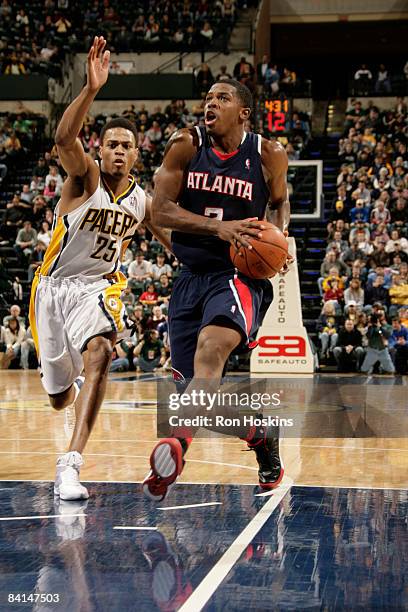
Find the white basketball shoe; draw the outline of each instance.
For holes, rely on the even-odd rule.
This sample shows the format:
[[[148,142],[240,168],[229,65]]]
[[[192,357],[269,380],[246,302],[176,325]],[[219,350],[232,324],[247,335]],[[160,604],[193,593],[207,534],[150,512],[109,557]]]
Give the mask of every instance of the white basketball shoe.
[[[71,451],[58,458],[57,462],[55,483],[54,484],[54,494],[59,496],[63,500],[68,501],[84,499],[88,499],[89,494],[86,488],[80,483],[79,478],[80,467],[83,465],[83,460],[81,454],[76,451]]]

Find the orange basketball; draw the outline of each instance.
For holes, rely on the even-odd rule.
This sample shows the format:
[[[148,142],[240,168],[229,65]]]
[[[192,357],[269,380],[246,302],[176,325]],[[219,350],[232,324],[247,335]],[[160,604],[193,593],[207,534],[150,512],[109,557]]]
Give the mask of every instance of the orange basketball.
[[[271,278],[281,270],[288,256],[288,243],[286,237],[277,227],[270,223],[264,222],[267,227],[262,231],[262,239],[252,238],[249,239],[252,249],[241,246],[237,252],[233,246],[230,247],[230,254],[233,264],[240,272],[249,277],[257,279],[262,279]]]

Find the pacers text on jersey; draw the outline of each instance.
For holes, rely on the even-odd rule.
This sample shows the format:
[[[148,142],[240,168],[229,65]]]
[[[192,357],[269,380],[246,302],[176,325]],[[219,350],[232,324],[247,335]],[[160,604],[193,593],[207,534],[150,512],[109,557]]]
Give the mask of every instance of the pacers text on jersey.
[[[81,230],[86,229],[90,231],[97,231],[101,233],[108,234],[120,237],[124,236],[128,230],[138,223],[136,218],[126,213],[119,210],[89,208],[86,212],[79,228]]]

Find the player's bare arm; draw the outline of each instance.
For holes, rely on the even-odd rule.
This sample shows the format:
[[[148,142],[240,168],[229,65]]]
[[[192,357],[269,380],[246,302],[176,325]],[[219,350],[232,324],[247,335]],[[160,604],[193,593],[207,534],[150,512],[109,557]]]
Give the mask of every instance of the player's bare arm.
[[[147,228],[159,242],[163,245],[166,250],[171,251],[171,231],[167,229],[163,228],[152,222],[152,198],[146,195],[145,215],[143,223]]]
[[[266,219],[283,231],[286,236],[288,235],[288,228],[290,220],[290,205],[286,178],[288,166],[288,161],[286,152],[282,145],[278,142],[272,142],[262,139],[262,161],[264,172],[270,191],[270,197],[266,211]],[[292,256],[288,254],[287,260],[281,271],[285,275],[289,270],[288,266],[294,261]]]
[[[197,147],[194,141],[194,134],[188,129],[182,129],[176,133],[174,137],[168,143],[162,165],[156,176],[152,207],[153,222],[157,226],[188,233],[207,235],[214,235],[225,241],[251,247],[244,235],[258,237],[263,227],[262,222],[252,218],[239,221],[222,221],[193,213],[182,208],[177,203],[185,182],[185,172],[190,162],[196,153]]]
[[[60,214],[67,214],[82,204],[96,189],[99,178],[99,169],[90,155],[86,154],[78,137],[85,118],[98,92],[108,79],[110,51],[104,51],[106,40],[102,37],[95,37],[94,41],[87,58],[87,81],[85,86],[77,97],[66,109],[57,128],[55,139],[59,157],[68,177],[63,186],[60,205]]]
[[[266,216],[267,220],[275,225],[282,231],[287,232],[290,219],[290,206],[286,178],[288,166],[288,161],[286,152],[282,145],[278,142],[272,142],[262,139],[262,163],[266,180],[268,184],[270,192],[270,197],[266,211]]]

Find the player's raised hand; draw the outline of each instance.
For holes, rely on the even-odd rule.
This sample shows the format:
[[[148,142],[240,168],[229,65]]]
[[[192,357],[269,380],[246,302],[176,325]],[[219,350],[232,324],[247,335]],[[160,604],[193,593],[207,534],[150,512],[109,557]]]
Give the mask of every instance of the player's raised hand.
[[[252,247],[248,239],[252,237],[256,238],[260,238],[262,234],[262,230],[267,227],[256,217],[252,218],[248,218],[243,220],[225,221],[220,221],[217,233],[217,235],[220,239],[230,243],[238,250],[242,246],[251,249]]]
[[[92,92],[97,92],[107,81],[109,73],[109,68],[110,52],[104,50],[106,45],[106,40],[101,36],[96,36],[88,54],[87,61],[87,85]]]

